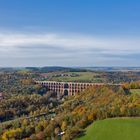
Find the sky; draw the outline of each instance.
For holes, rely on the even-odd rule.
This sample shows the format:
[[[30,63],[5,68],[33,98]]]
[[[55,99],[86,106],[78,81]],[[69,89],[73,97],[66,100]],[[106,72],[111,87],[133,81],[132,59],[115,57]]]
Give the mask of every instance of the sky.
[[[0,0],[0,67],[13,67],[36,66],[42,67],[43,66],[70,66],[68,67],[77,66],[85,67],[104,66],[140,66],[140,4],[140,0]]]

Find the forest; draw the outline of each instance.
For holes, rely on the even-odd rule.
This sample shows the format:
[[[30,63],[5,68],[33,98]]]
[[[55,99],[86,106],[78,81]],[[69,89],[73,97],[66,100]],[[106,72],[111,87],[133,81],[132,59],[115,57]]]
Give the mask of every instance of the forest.
[[[74,96],[64,96],[60,99],[58,99],[55,93],[51,91],[48,91],[47,87],[35,84],[34,80],[39,77],[39,73],[37,73],[22,71],[23,72],[1,73],[0,78],[1,84],[0,89],[3,94],[4,98],[0,100],[0,122],[1,120],[0,129],[0,139],[5,140],[15,140],[19,139],[32,140],[59,140],[57,139],[66,140],[71,140],[77,137],[81,137],[85,132],[85,128],[94,122],[98,120],[102,120],[107,118],[126,117],[140,117],[140,94],[132,94],[131,90],[140,90],[140,81],[130,82],[124,83],[120,86],[109,86],[105,85],[95,86],[90,87],[82,92],[78,93]]]
[[[20,114],[28,114],[29,118],[24,116],[20,119],[15,119],[14,121],[4,122],[1,125],[1,139],[5,140],[10,139],[18,139],[35,140],[33,139],[39,140],[48,139],[46,140],[57,139],[68,140],[80,136],[84,133],[84,129],[90,124],[97,120],[101,120],[106,118],[123,117],[136,117],[140,116],[140,94],[126,94],[124,88],[125,87],[120,87],[116,90],[111,87],[103,86],[94,86],[96,87],[91,87],[83,92],[75,96],[66,97],[64,101],[58,104],[57,99],[56,102],[53,101],[53,106],[48,105],[47,98],[41,97],[37,95],[31,95],[30,98],[26,97],[18,98],[20,97],[15,98],[15,101],[11,99],[10,101],[6,102],[5,100],[1,101],[3,106],[0,107],[4,109],[3,110],[0,115],[2,119],[3,111],[8,109],[14,112],[13,116],[17,116]],[[50,111],[49,113],[50,108],[56,115],[47,118],[45,115],[36,116],[37,114],[46,113],[49,117]],[[23,111],[24,112],[19,112],[18,108]],[[7,116],[11,116],[12,112],[10,115],[8,114]],[[38,108],[34,108],[34,106],[37,107]]]

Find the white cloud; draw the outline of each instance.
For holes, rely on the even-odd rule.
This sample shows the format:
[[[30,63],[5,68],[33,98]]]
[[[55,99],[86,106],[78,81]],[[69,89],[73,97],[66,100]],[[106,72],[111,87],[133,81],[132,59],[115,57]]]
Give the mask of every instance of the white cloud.
[[[46,34],[32,34],[20,33],[22,34],[16,33],[8,33],[2,34],[1,32],[0,37],[0,50],[6,50],[8,51],[16,48],[20,48],[20,46],[25,46],[42,45],[51,46],[62,47],[70,49],[87,49],[85,50],[92,49],[98,49],[108,51],[108,50],[113,51],[126,51],[124,50],[132,51],[136,51],[140,50],[140,39],[138,38],[133,38],[107,37],[99,37],[82,35],[69,34],[71,35],[66,34],[66,35],[50,33]]]
[[[55,60],[59,61],[64,59],[71,62],[76,63],[88,62],[92,63],[92,59],[96,62],[100,61],[104,59],[103,63],[107,60],[111,59],[115,61],[122,61],[119,59],[128,59],[128,55],[132,56],[130,55],[139,54],[140,52],[140,40],[139,38],[114,37],[104,37],[74,34],[70,34],[48,33],[38,33],[34,34],[30,33],[0,33],[0,58],[5,58],[9,57],[14,58],[43,58],[47,59],[51,64],[51,60],[55,61]]]

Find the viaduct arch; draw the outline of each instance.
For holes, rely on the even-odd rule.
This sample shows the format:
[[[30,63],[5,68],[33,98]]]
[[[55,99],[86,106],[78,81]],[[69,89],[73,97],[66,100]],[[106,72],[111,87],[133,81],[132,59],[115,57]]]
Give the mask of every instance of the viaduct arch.
[[[107,85],[114,85],[118,86],[121,84],[113,84],[97,83],[86,83],[70,82],[64,82],[48,81],[36,81],[37,84],[40,84],[47,87],[48,89],[53,91],[60,95],[61,96],[65,95],[66,96],[75,95],[75,94],[80,92],[89,87],[89,86],[93,86],[98,85],[96,86]]]

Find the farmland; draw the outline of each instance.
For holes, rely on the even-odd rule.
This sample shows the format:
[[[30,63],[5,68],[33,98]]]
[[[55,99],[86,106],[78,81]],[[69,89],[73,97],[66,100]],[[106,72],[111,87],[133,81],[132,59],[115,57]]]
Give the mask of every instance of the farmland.
[[[52,73],[47,73],[47,78],[46,78],[47,80],[56,81],[62,81],[67,82],[65,81],[70,82],[79,82],[77,81],[84,82],[88,82],[86,81],[91,82],[104,82],[104,78],[101,78],[98,73],[92,72],[62,72],[64,73],[56,72],[54,73],[50,72]]]
[[[137,119],[133,118],[125,118],[121,119],[117,118],[119,119],[108,119],[100,121],[98,121],[89,126],[86,130],[85,136],[82,137],[76,140],[139,140],[140,134],[139,132],[140,128],[140,120],[138,117]],[[133,136],[132,134],[133,132]]]
[[[140,89],[130,89],[130,92],[133,94],[140,94]]]

